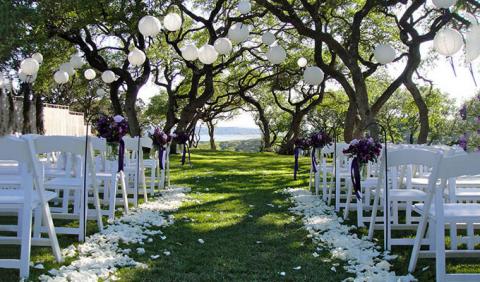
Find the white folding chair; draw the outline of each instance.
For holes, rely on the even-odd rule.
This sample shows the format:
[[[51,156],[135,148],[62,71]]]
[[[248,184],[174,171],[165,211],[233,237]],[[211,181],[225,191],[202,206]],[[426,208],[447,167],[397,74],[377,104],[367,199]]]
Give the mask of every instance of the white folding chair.
[[[351,169],[351,161],[343,152],[344,149],[348,148],[349,144],[343,143],[337,143],[336,147],[335,172],[335,209],[337,212],[341,210],[340,209],[345,207],[347,203],[342,203],[341,199],[347,199],[348,195],[346,195],[349,186],[353,185],[350,180],[351,178],[350,167]],[[342,186],[342,181],[343,179],[344,186]],[[344,191],[344,193],[341,192]]]
[[[126,137],[126,136],[122,138],[125,143],[125,164],[124,171],[128,179],[127,184],[127,188],[130,194],[134,195],[132,200],[135,207],[138,205],[139,184],[142,185],[142,192],[145,201],[148,201],[148,197],[145,180],[145,172],[143,160],[143,151],[138,137]]]
[[[34,150],[25,140],[13,137],[0,137],[0,160],[5,160],[18,162],[18,170],[20,178],[19,185],[16,189],[0,189],[0,214],[13,212],[18,215],[18,226],[9,230],[15,232],[15,236],[8,236],[4,235],[0,236],[0,244],[16,244],[20,245],[20,259],[0,259],[0,268],[16,268],[20,270],[20,278],[26,278],[29,276],[30,254],[32,245],[46,246],[51,246],[55,257],[58,262],[62,262],[63,260],[57,238],[50,211],[48,201],[56,197],[56,193],[45,191],[41,179],[41,171],[40,166],[36,159]],[[32,238],[32,211],[38,210],[43,216],[48,234],[48,238]]]
[[[145,169],[150,169],[150,194],[153,198],[155,191],[155,183],[156,179],[157,171],[159,164],[158,165],[159,160],[155,157],[151,158],[146,159],[143,160],[143,164]],[[142,137],[141,140],[141,144],[142,148],[149,148],[151,153],[153,150],[153,142],[151,138],[146,137]]]
[[[118,161],[113,162],[106,159],[107,147],[106,139],[90,136],[93,151],[98,152],[96,160],[96,176],[99,181],[98,183],[104,187],[103,192],[104,204],[108,204],[108,210],[106,213],[112,221],[115,216],[115,209],[117,205],[117,199],[118,187],[120,183],[122,197],[120,205],[123,202],[124,212],[127,213],[129,209],[128,204],[128,197],[127,193],[125,175],[123,171],[117,172],[118,168]]]
[[[93,156],[93,152],[90,141],[86,145],[86,141],[84,137],[57,136],[40,136],[28,139],[37,154],[44,154],[52,152],[60,152],[72,155],[77,160],[76,169],[71,175],[67,175],[63,177],[56,177],[44,180],[44,186],[46,190],[62,191],[62,204],[61,208],[51,207],[53,218],[73,220],[79,220],[79,227],[57,227],[56,230],[58,234],[74,234],[78,235],[80,241],[84,241],[85,237],[85,227],[86,221],[90,217],[96,218],[99,230],[103,230],[103,226],[98,187],[95,175],[96,174]],[[88,198],[85,200],[85,189],[89,192],[93,193],[93,199],[94,211],[88,209]],[[87,180],[86,187],[84,187],[84,178],[85,174]],[[69,208],[71,202],[73,205],[73,209]],[[84,157],[85,149],[87,154]],[[83,169],[86,164],[86,171]],[[91,216],[90,213],[95,213]]]
[[[412,223],[407,224],[398,222],[398,209],[393,213],[391,207],[400,203],[406,203],[423,202],[427,196],[424,191],[416,189],[407,189],[398,186],[398,168],[403,166],[414,165],[427,167],[432,169],[436,167],[442,156],[442,152],[437,152],[421,148],[403,148],[395,150],[388,150],[388,165],[389,175],[385,176],[385,158],[382,154],[381,160],[381,164],[378,181],[377,189],[373,190],[374,198],[368,236],[371,240],[375,229],[384,229],[385,242],[386,244],[385,248],[390,250],[392,245],[412,245],[414,240],[407,238],[392,238],[392,229],[415,229],[417,225]],[[382,206],[384,210],[381,220],[383,224],[377,224],[378,220],[377,216],[378,208],[380,204],[380,199],[382,199]],[[388,177],[389,182],[393,187],[385,187],[385,177]],[[387,219],[385,210],[388,206],[388,217]],[[388,191],[388,204],[386,201],[386,194]],[[388,228],[385,227],[388,220]]]
[[[480,243],[480,239],[471,232],[467,233],[468,239],[472,244],[467,244],[467,250],[446,250],[445,243],[445,228],[452,225],[463,224],[472,229],[480,223],[480,204],[476,203],[445,203],[445,193],[449,181],[460,177],[476,175],[480,174],[480,153],[458,154],[451,156],[444,156],[441,160],[437,169],[432,170],[426,199],[424,204],[415,204],[413,209],[421,215],[421,220],[418,226],[415,240],[409,265],[409,273],[415,270],[417,261],[419,257],[435,257],[436,265],[436,281],[480,281],[480,274],[469,274],[465,273],[449,274],[446,271],[446,257],[465,257],[480,256],[480,250],[472,249],[475,243]],[[427,222],[432,235],[434,238],[434,252],[421,250],[421,246],[427,226]],[[437,185],[437,180],[441,182]]]

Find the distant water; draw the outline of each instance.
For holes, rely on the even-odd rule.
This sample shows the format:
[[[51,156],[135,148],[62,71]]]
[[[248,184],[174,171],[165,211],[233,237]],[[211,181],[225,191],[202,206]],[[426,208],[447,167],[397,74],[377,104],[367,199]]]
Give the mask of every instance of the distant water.
[[[230,135],[215,135],[215,141],[236,141],[241,140],[256,139],[260,139],[261,137],[260,135],[250,134],[241,134],[237,135],[233,134],[228,134]],[[207,135],[201,134],[200,137],[200,142],[210,141],[209,140],[209,136]]]

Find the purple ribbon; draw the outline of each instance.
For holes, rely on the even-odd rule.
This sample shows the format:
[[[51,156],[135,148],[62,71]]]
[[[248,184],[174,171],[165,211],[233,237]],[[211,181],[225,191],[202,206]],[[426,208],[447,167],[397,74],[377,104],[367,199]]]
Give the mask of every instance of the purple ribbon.
[[[163,159],[165,150],[164,150],[163,146],[159,146],[158,152],[158,156],[160,165],[160,169],[164,170],[164,164]]]
[[[313,170],[314,173],[318,172],[317,171],[317,164],[315,151],[316,151],[315,147],[312,147],[311,159],[311,163]]]
[[[361,199],[361,186],[360,169],[360,165],[357,157],[353,158],[351,166],[351,179],[356,197],[358,198],[356,199]]]
[[[118,164],[118,172],[123,171],[124,167],[124,158],[125,148],[125,144],[123,140],[124,139],[120,139],[119,144],[119,150],[118,155],[119,153]]]
[[[298,161],[300,149],[301,148],[295,147],[294,152],[294,162],[295,160],[294,167],[294,180],[297,180],[297,172],[299,168],[299,164]]]

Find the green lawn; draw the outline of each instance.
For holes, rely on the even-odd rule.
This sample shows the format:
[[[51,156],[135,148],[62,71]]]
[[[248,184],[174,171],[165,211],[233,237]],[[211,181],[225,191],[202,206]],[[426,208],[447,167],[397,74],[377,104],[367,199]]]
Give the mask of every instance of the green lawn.
[[[242,281],[340,281],[348,277],[341,267],[336,267],[337,272],[331,271],[332,262],[323,262],[329,258],[329,253],[320,252],[321,256],[316,258],[311,255],[317,249],[302,228],[301,221],[288,213],[289,202],[286,195],[279,193],[286,187],[308,187],[309,157],[301,158],[299,181],[293,181],[292,174],[293,157],[266,153],[257,154],[195,150],[192,154],[192,167],[179,165],[179,156],[174,156],[172,160],[172,185],[192,187],[191,200],[174,213],[177,223],[163,230],[167,240],[159,240],[141,246],[146,250],[145,255],[132,257],[149,265],[149,269],[121,269],[118,274],[122,281],[217,281],[221,280]],[[55,264],[48,248],[34,247],[31,261],[43,261],[47,269],[59,266]],[[414,275],[422,281],[431,281],[434,276],[433,260],[419,260],[418,271]],[[395,270],[400,274],[405,274],[409,256],[409,248],[399,249],[400,258],[394,262]],[[13,281],[18,279],[15,270],[0,270],[0,281]],[[454,269],[462,270],[478,268],[478,264],[464,264],[459,260]],[[69,245],[74,238],[67,236],[59,236],[63,248]],[[32,280],[45,271],[31,269]],[[157,260],[151,260],[150,255],[161,254]],[[163,256],[163,251],[171,251],[171,256]],[[15,250],[15,248],[2,246],[2,250]],[[420,270],[427,265],[431,266],[425,271]],[[206,243],[200,244],[197,239],[203,239]],[[129,245],[128,248],[133,249],[140,246]],[[293,270],[296,266],[301,266],[301,270]],[[287,272],[284,278],[279,272]],[[95,230],[92,222],[90,232]],[[0,256],[4,257],[6,252],[2,251]]]

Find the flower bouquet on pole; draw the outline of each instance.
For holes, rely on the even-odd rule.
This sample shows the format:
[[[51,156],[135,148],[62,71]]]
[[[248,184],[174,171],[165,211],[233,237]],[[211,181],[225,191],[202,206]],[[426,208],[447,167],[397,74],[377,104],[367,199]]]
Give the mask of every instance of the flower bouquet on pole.
[[[109,116],[101,115],[98,119],[95,124],[95,128],[98,137],[105,138],[107,143],[107,152],[106,159],[111,161],[118,160],[117,172],[123,171],[124,167],[124,163],[125,145],[123,138],[128,132],[128,128],[129,129],[127,120],[120,115],[117,115],[113,117]]]
[[[297,173],[299,168],[299,164],[298,160],[300,155],[305,151],[309,149],[310,145],[310,139],[308,138],[299,138],[295,140],[294,145],[294,180],[297,180]]]
[[[160,177],[159,188],[161,189],[165,188],[165,177],[168,173],[165,171],[169,169],[169,154],[170,144],[172,139],[171,135],[164,132],[159,128],[155,128],[153,133],[148,134],[152,140],[153,146],[157,150],[158,154],[158,159],[159,163],[158,167],[160,170]]]
[[[182,155],[181,160],[182,165],[184,165],[186,161],[187,154],[188,152],[188,163],[191,165],[190,159],[191,160],[190,156],[189,143],[188,145],[189,139],[189,135],[186,133],[182,131],[177,131],[173,134],[173,138],[175,142],[183,147],[182,151]]]
[[[350,142],[349,147],[342,151],[350,158],[352,158],[351,169],[351,179],[356,197],[361,200],[361,175],[360,170],[369,162],[376,162],[381,152],[382,146],[379,142],[370,137],[360,138],[359,140],[355,139]]]
[[[319,180],[320,175],[319,175],[317,159],[317,155],[321,153],[321,151],[324,147],[332,144],[332,138],[323,130],[320,131],[315,133],[311,135],[309,139],[309,143],[312,149],[311,152],[311,166],[310,171],[309,188],[313,187],[312,186],[312,177],[314,174],[314,184],[316,191],[318,191],[318,187],[320,179]]]

